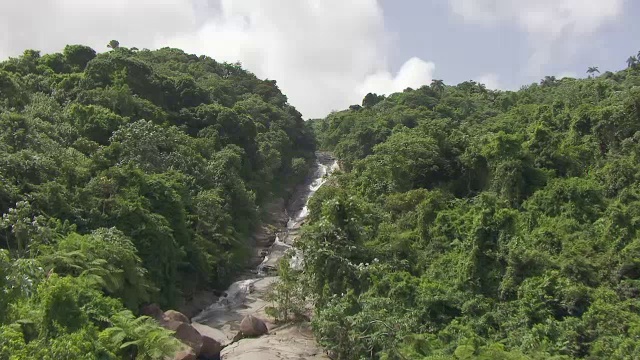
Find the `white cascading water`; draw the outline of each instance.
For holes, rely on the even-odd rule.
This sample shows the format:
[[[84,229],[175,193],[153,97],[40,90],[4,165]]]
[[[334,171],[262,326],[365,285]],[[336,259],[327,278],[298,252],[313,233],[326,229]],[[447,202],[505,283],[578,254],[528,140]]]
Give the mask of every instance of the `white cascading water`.
[[[258,277],[236,281],[227,289],[224,296],[197,315],[191,320],[204,323],[213,319],[222,312],[228,311],[236,306],[244,304],[246,296],[251,293],[256,282],[267,275],[265,270],[275,268],[279,260],[289,251],[295,251],[290,261],[290,267],[300,270],[303,261],[302,252],[292,246],[296,239],[298,230],[309,214],[308,201],[327,180],[329,175],[339,167],[336,160],[324,154],[319,154],[316,161],[316,169],[309,185],[301,195],[302,208],[294,212],[294,216],[290,217],[283,232],[277,235],[267,254],[256,270]]]

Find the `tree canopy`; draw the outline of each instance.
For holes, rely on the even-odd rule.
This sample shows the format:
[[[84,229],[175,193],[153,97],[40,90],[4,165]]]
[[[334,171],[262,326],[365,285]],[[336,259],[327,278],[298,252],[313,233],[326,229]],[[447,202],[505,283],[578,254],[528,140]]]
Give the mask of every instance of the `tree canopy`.
[[[0,62],[0,277],[0,359],[80,359],[137,358],[164,359],[176,346],[169,334],[148,318],[136,316],[141,305],[151,302],[173,307],[199,289],[226,287],[244,267],[251,253],[251,234],[260,219],[262,205],[274,197],[280,197],[306,176],[315,148],[313,137],[299,113],[289,104],[274,80],[260,80],[237,64],[220,63],[208,57],[188,54],[168,47],[156,51],[127,49],[112,39],[109,51],[101,54],[83,45],[67,45],[62,53],[41,55],[39,51],[28,50],[21,56]]]
[[[640,317],[637,311],[640,301],[640,68],[631,64],[627,70],[599,75],[597,66],[589,68],[590,79],[548,78],[517,91],[493,91],[471,81],[448,87],[436,80],[430,85],[381,98],[371,93],[363,100],[363,109],[336,112],[312,124],[321,148],[334,152],[344,170],[326,183],[310,202],[310,216],[300,242],[305,254],[305,269],[294,281],[303,282],[316,307],[314,326],[317,339],[339,359],[640,359]]]

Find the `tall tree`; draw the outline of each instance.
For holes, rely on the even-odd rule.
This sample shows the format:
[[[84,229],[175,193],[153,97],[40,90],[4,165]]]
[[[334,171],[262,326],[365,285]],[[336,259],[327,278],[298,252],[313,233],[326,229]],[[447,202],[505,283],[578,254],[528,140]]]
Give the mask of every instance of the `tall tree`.
[[[541,86],[551,86],[555,84],[557,79],[556,78],[555,76],[545,76],[545,77],[540,83]]]
[[[594,73],[600,73],[599,68],[595,66],[588,68],[587,72],[591,78],[591,75],[592,77]]]
[[[119,41],[115,40],[111,40],[107,45],[108,48],[115,49],[119,48],[120,44],[119,45]]]
[[[384,100],[385,96],[383,95],[379,95],[372,93],[368,93],[364,98],[362,102],[362,106],[365,107],[371,107]]]
[[[638,58],[634,56],[630,56],[627,60],[628,69],[629,68],[633,68],[637,65],[638,61]]]
[[[436,91],[441,93],[444,90],[445,86],[443,80],[435,79],[431,81],[431,88]]]

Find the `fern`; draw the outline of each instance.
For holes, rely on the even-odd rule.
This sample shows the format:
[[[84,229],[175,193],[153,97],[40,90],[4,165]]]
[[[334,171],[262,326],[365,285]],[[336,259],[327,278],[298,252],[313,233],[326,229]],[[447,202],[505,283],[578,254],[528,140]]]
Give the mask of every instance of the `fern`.
[[[136,353],[136,359],[147,360],[163,359],[174,355],[176,351],[180,349],[181,343],[171,335],[174,333],[159,326],[156,321],[147,316],[135,317],[130,311],[126,310],[113,315],[110,320],[112,327],[105,329],[100,335],[101,341],[115,352],[122,355]]]

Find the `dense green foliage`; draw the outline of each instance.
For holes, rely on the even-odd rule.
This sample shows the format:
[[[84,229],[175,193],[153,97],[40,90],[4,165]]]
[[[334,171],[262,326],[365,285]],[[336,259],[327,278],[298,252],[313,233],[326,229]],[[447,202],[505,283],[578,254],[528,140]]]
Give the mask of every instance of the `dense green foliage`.
[[[325,185],[310,201],[310,216],[300,243],[305,252],[305,279],[316,306],[315,329],[318,340],[341,359],[572,359],[640,359],[640,88],[640,70],[636,65],[617,73],[608,72],[582,80],[549,78],[515,92],[491,91],[472,81],[446,87],[442,82],[385,97],[367,95],[362,104],[313,122],[320,146],[335,153],[344,170]]]
[[[113,40],[109,52],[99,54],[84,45],[67,46],[62,53],[42,55],[30,49],[21,56],[0,63],[0,215],[0,359],[68,359],[149,358],[161,358],[175,349],[175,342],[152,319],[135,317],[140,305],[153,301],[169,307],[200,288],[226,286],[245,265],[251,245],[250,234],[261,217],[260,206],[305,177],[315,149],[313,139],[299,113],[287,101],[274,81],[260,80],[236,64],[219,63],[205,56],[188,55],[177,49],[166,48],[155,51],[122,48]]]

